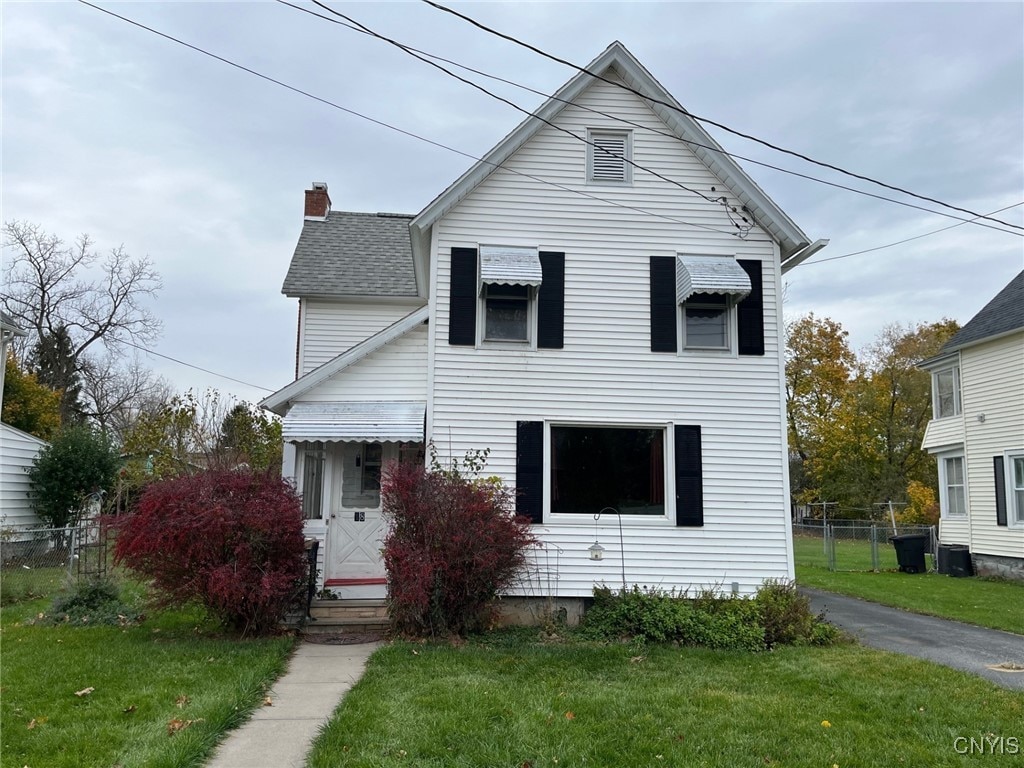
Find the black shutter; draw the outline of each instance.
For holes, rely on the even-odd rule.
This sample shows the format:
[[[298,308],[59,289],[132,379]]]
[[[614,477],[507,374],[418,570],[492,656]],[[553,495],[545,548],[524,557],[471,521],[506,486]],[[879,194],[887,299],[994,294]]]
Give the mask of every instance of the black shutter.
[[[543,522],[543,461],[544,457],[543,436],[543,422],[528,422],[522,421],[517,423],[516,503],[516,513],[528,517],[537,525]]]
[[[449,344],[474,346],[476,342],[477,280],[477,250],[469,248],[451,248],[449,332]]]
[[[651,352],[677,352],[677,315],[679,310],[676,301],[676,257],[665,257],[651,256],[650,261],[650,312]]]
[[[996,522],[998,526],[1008,526],[1007,515],[1006,493],[1004,460],[1002,456],[994,456],[993,460],[995,487]]]
[[[564,344],[564,280],[565,254],[556,252],[540,252],[539,256],[542,270],[542,281],[538,295],[538,319],[537,348],[562,349]]]
[[[690,527],[703,526],[703,496],[702,473],[701,430],[700,425],[677,425],[674,429],[676,487],[676,525]]]
[[[738,303],[737,308],[738,340],[738,354],[743,355],[752,355],[763,356],[765,352],[764,343],[764,328],[762,263],[757,260],[738,260],[739,264],[749,276],[752,288],[750,294]]]

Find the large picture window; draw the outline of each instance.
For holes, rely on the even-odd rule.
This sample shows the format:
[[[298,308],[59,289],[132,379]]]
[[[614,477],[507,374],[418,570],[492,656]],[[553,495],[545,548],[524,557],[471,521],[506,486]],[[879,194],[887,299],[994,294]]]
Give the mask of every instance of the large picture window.
[[[613,507],[623,515],[665,515],[664,428],[654,428],[575,426],[551,426],[551,511],[555,514],[593,514],[605,507]]]

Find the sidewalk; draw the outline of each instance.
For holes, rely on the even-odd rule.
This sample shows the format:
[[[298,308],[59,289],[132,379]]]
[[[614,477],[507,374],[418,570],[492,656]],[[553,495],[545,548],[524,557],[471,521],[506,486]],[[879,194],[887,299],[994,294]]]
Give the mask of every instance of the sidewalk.
[[[935,617],[917,614],[859,599],[813,589],[801,587],[800,591],[809,597],[813,611],[826,611],[827,621],[856,636],[864,645],[913,656],[981,676],[1003,687],[1024,691],[1024,671],[999,671],[998,667],[1008,663],[1024,667],[1024,636]]]
[[[379,647],[381,643],[367,643],[355,645],[332,645],[303,642],[299,644],[284,675],[278,679],[268,693],[273,705],[257,709],[249,721],[231,733],[217,748],[206,768],[301,768],[304,764],[311,745],[323,724],[328,720],[343,697],[363,674],[368,657]]]

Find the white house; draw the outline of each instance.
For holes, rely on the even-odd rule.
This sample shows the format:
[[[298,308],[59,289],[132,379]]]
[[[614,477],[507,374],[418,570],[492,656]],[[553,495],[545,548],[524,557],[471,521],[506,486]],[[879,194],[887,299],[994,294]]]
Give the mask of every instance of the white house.
[[[1024,580],[1024,270],[942,347],[939,355],[921,364],[932,373],[933,417],[926,430],[923,447],[938,459],[941,515],[939,533],[941,543],[968,545],[975,570],[982,575],[996,575]]]
[[[296,380],[261,403],[284,417],[285,471],[304,495],[308,533],[324,541],[323,578],[345,596],[383,596],[379,480],[382,461],[420,454],[431,441],[442,458],[490,448],[488,470],[516,489],[519,513],[529,516],[546,548],[537,554],[537,579],[546,595],[589,597],[595,584],[627,582],[666,588],[718,588],[750,594],[768,577],[792,578],[783,376],[782,273],[820,249],[744,172],[620,43],[614,43],[575,78],[415,216],[333,212],[325,183],[306,191],[305,221],[282,291],[299,300]],[[605,548],[603,560],[590,559],[595,539]]]

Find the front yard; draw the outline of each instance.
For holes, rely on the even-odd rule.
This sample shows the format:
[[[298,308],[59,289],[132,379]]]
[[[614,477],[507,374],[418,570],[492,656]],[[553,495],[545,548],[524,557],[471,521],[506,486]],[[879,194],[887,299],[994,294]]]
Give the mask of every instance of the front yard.
[[[494,641],[460,647],[399,643],[380,650],[316,744],[308,765],[314,768],[345,766],[659,766],[855,768],[975,764],[980,756],[960,754],[969,738],[1003,737],[1001,754],[986,753],[985,765],[1018,765],[1024,749],[1024,695],[1001,690],[983,680],[923,662],[857,647],[786,648],[763,654],[623,645],[549,644]]]
[[[0,674],[2,733],[0,751],[3,767],[66,768],[133,766],[177,768],[200,765],[223,733],[238,724],[262,701],[264,689],[282,670],[294,642],[290,637],[240,641],[219,633],[195,611],[165,611],[136,626],[49,626],[31,622],[50,606],[48,599],[4,606],[0,612],[3,658]]]

